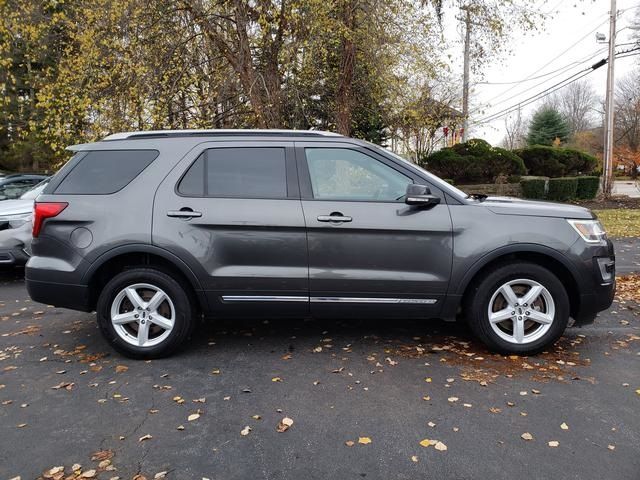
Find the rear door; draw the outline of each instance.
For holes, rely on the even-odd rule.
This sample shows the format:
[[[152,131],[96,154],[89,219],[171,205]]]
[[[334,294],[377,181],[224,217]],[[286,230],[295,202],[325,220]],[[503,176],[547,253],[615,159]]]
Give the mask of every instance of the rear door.
[[[293,143],[264,142],[214,142],[202,144],[187,155],[167,177],[158,189],[154,205],[153,242],[178,254],[199,276],[214,315],[303,315],[308,313],[308,269],[305,225],[299,194]]]
[[[365,147],[341,143],[296,142],[303,208],[307,227],[309,251],[309,281],[311,310],[314,315],[360,315],[370,317],[429,317],[438,313],[447,290],[452,260],[452,232],[450,215],[442,191],[431,185],[432,192],[442,198],[442,203],[428,208],[410,207],[403,202],[407,184],[425,182],[408,169]]]

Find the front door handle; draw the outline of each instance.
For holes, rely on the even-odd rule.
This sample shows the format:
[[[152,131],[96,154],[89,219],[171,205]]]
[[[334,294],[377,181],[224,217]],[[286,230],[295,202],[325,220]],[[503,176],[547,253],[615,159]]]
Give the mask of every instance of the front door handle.
[[[178,210],[171,210],[167,212],[167,217],[182,218],[191,218],[202,217],[202,212],[193,211],[191,208],[185,207]]]
[[[353,221],[351,216],[345,216],[338,212],[334,212],[329,215],[321,215],[317,217],[317,220],[321,222],[329,222],[344,223]]]

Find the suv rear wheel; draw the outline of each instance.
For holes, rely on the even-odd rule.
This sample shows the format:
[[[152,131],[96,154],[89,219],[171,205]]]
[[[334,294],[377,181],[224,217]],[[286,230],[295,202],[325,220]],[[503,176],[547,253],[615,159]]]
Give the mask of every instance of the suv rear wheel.
[[[184,287],[170,276],[160,270],[145,268],[138,268],[119,273],[103,288],[97,303],[97,318],[102,334],[115,349],[124,355],[133,358],[159,358],[171,354],[186,341],[194,325],[193,312],[189,296]]]
[[[567,293],[559,279],[550,271],[538,265],[526,262],[519,262],[500,266],[488,272],[468,298],[465,307],[467,321],[475,335],[492,349],[501,353],[531,354],[539,352],[552,344],[561,336],[568,324],[570,306]]]

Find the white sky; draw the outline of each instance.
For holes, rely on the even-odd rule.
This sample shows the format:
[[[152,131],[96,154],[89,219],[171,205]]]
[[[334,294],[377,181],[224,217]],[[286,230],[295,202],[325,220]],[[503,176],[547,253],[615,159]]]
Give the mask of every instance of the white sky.
[[[519,32],[512,38],[513,54],[485,68],[484,79],[472,76],[471,111],[471,123],[510,107],[607,57],[606,44],[596,43],[595,32],[605,33],[608,40],[610,0],[538,0],[534,7],[543,12],[552,12],[546,21],[544,30],[526,34]],[[633,32],[627,27],[640,8],[640,0],[617,0],[618,10],[622,12],[618,19],[616,44],[631,42],[630,36]],[[489,123],[471,128],[470,136],[485,139],[496,146],[504,137],[504,116]],[[594,87],[599,96],[604,100],[607,68],[603,66],[585,77]],[[615,60],[615,78],[619,79],[639,64],[640,56]],[[450,37],[459,38],[460,34],[454,19],[454,11],[445,12],[445,30]],[[568,68],[539,79],[511,85],[489,85],[475,82],[511,82],[555,71],[567,66]],[[460,45],[450,51],[454,56],[454,69],[462,71],[462,49]],[[536,102],[522,109],[523,115],[528,118],[540,103]],[[632,44],[616,48],[620,50],[631,48]],[[580,62],[570,66],[574,62]]]

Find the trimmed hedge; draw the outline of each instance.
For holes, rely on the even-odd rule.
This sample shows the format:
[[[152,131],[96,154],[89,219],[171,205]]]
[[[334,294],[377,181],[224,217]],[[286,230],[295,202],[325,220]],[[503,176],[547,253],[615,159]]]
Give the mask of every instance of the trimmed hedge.
[[[531,178],[527,179],[522,179],[520,183],[522,190],[522,197],[529,199],[536,199],[540,200],[545,198],[545,189],[546,179],[542,178]]]
[[[557,201],[565,201],[576,198],[576,194],[578,185],[578,179],[574,177],[566,177],[562,178],[551,178],[548,182],[548,186],[547,199]]]
[[[600,178],[596,176],[584,176],[580,177],[576,177],[578,182],[577,187],[576,198],[581,199],[592,199],[596,197],[599,188],[600,182]]]
[[[421,159],[419,163],[435,174],[443,178],[451,179],[457,184],[492,183],[498,175],[523,175],[526,171],[523,160],[513,153],[505,149],[493,147],[484,140],[472,139],[465,143],[457,144],[449,148],[444,148],[426,157]]]
[[[597,167],[597,159],[591,155],[575,149],[535,145],[513,151],[525,162],[529,175],[553,177],[560,177],[591,173]]]

